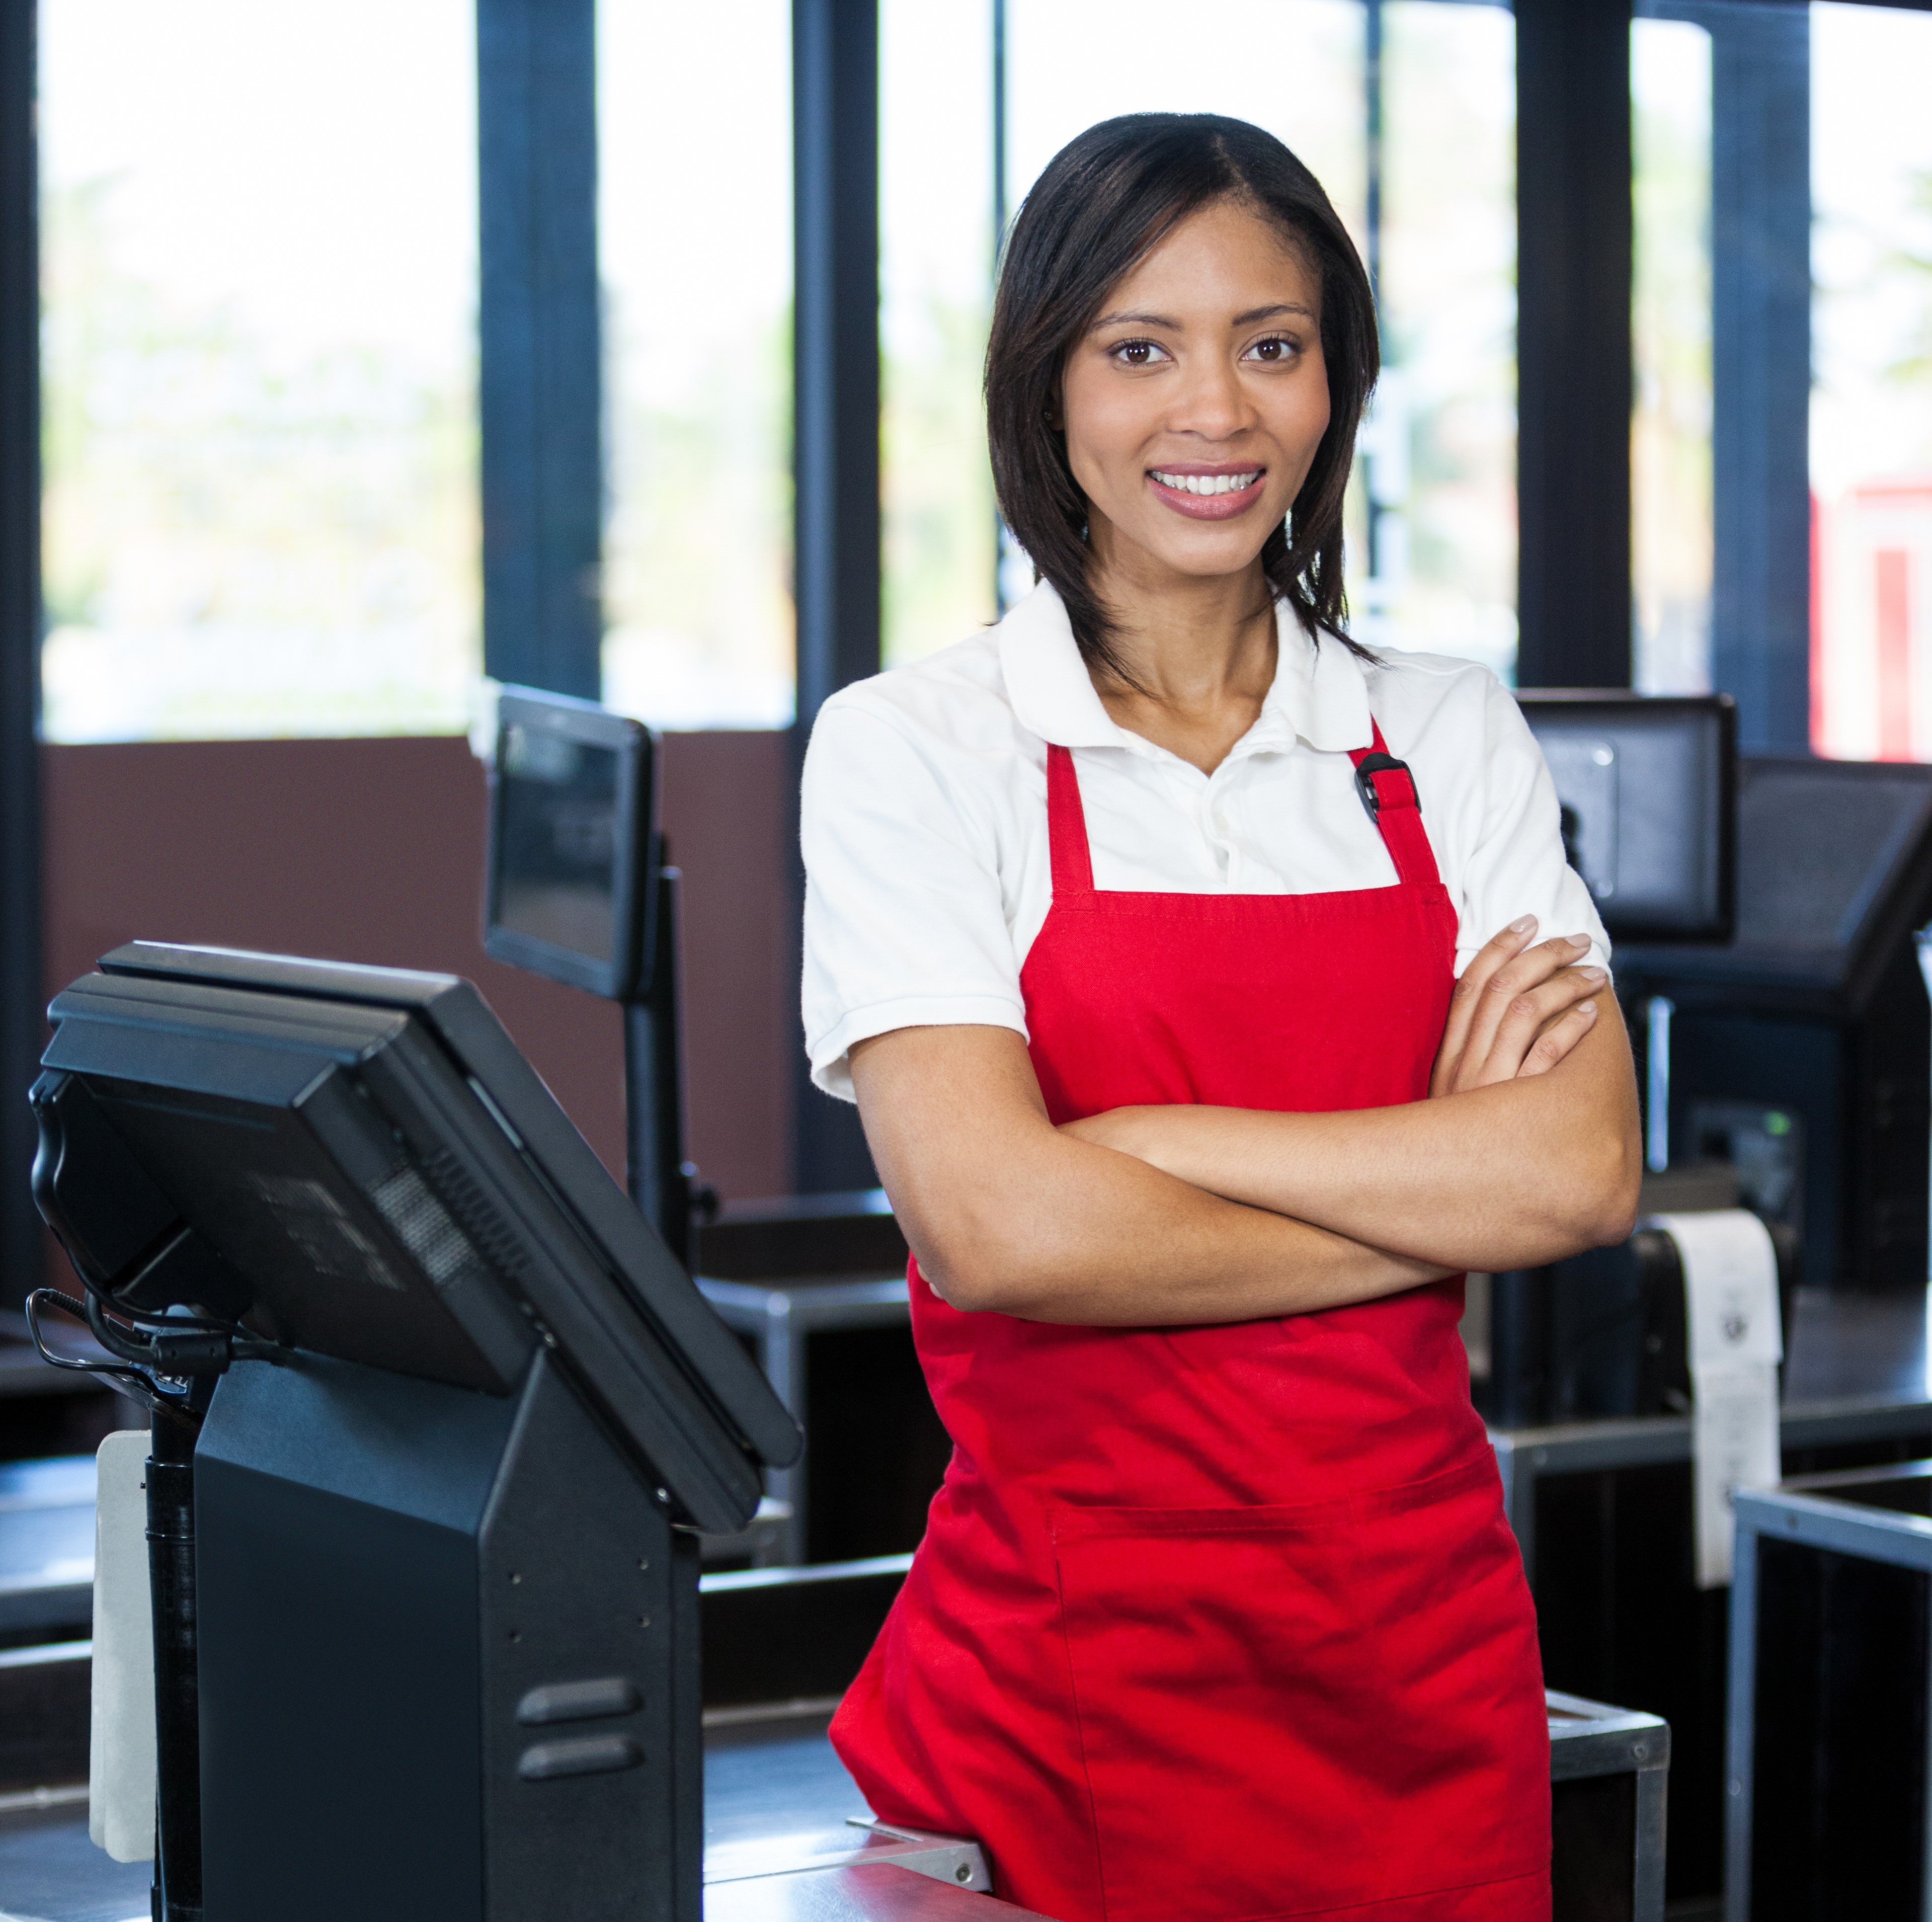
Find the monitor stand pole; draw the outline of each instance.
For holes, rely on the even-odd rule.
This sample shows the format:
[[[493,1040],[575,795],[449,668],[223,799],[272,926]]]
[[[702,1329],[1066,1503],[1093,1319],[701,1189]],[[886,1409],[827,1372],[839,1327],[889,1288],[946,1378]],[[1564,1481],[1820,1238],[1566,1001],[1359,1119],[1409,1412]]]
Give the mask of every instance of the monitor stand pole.
[[[624,1003],[628,1182],[631,1198],[682,1266],[692,1267],[693,1205],[704,1210],[711,1197],[694,1183],[698,1170],[686,1159],[679,980],[678,897],[681,877],[676,868],[660,864],[657,870],[654,954],[640,995]]]
[[[200,1809],[197,1636],[195,1584],[194,1454],[200,1423],[197,1416],[156,1409],[152,1417],[150,1456],[146,1465],[148,1552],[153,1627],[157,1746],[157,1831],[152,1899],[153,1922],[200,1922],[203,1914]]]

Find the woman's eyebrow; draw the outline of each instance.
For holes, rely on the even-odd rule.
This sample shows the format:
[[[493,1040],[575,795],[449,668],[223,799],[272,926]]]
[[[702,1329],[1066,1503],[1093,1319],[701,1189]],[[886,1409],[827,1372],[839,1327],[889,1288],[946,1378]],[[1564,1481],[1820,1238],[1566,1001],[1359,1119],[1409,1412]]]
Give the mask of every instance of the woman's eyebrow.
[[[1093,331],[1114,325],[1130,324],[1156,327],[1176,331],[1185,331],[1184,323],[1171,317],[1144,311],[1123,311],[1102,315],[1092,323]],[[1311,320],[1318,318],[1313,310],[1305,305],[1295,303],[1275,303],[1235,315],[1231,324],[1238,328],[1274,317],[1294,315]]]
[[[1091,324],[1094,329],[1118,324],[1133,324],[1155,326],[1175,331],[1185,331],[1182,322],[1169,317],[1147,312],[1118,312],[1101,316]]]

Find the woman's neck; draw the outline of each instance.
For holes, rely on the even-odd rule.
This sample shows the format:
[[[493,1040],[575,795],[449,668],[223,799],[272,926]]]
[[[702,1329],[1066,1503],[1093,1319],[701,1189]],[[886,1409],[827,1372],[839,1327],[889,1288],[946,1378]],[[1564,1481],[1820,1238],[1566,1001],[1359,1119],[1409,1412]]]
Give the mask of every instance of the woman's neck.
[[[1273,596],[1258,565],[1241,575],[1198,579],[1170,575],[1159,581],[1132,577],[1141,570],[1103,565],[1096,570],[1096,586],[1114,619],[1114,652],[1126,673],[1124,680],[1098,668],[1092,670],[1096,690],[1113,721],[1210,774],[1257,720],[1276,674],[1277,650]]]

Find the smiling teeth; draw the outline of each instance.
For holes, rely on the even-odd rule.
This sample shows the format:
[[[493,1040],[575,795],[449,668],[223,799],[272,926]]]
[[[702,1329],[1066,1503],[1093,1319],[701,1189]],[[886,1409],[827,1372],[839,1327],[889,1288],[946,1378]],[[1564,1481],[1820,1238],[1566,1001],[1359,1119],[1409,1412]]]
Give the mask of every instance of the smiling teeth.
[[[1259,480],[1259,470],[1235,474],[1180,475],[1154,469],[1153,477],[1163,485],[1196,495],[1212,496],[1243,490]]]

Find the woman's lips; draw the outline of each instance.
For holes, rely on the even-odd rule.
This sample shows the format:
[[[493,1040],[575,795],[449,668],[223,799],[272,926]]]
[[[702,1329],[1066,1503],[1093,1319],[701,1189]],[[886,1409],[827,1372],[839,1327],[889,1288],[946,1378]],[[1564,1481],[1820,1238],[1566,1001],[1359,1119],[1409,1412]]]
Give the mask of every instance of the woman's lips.
[[[1214,495],[1195,493],[1166,484],[1151,469],[1146,476],[1153,493],[1166,505],[1186,517],[1199,520],[1218,521],[1232,518],[1252,508],[1262,496],[1264,470],[1238,470],[1254,475],[1249,485]]]

